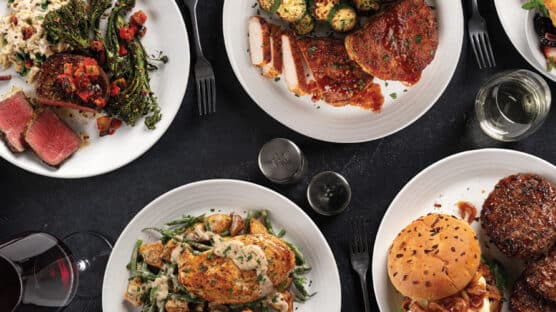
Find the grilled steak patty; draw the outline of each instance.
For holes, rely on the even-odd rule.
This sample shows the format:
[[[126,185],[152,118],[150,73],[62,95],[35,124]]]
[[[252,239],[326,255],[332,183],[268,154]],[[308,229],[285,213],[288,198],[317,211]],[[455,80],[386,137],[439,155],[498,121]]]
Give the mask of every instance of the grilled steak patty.
[[[64,64],[68,63],[73,65],[74,68],[87,57],[84,56],[72,54],[54,54],[46,60],[44,64],[41,67],[41,71],[39,72],[36,93],[38,98],[44,98],[52,100],[67,101],[79,104],[89,104],[82,101],[79,97],[74,94],[70,95],[66,94],[56,81],[59,75],[64,73]],[[100,78],[97,84],[105,100],[108,100],[110,89],[110,83],[107,75],[100,67]]]
[[[531,263],[527,268],[524,274],[525,280],[530,287],[547,299],[551,300],[556,303],[556,247],[550,253],[550,254],[538,260]]]
[[[385,12],[373,17],[359,30],[347,36],[345,40],[346,48],[351,59],[358,63],[367,73],[384,80],[395,80],[407,82],[412,84],[418,81],[423,70],[433,60],[438,44],[437,20],[432,11],[423,0],[403,0],[387,8]]]
[[[481,213],[481,222],[483,227],[491,240],[506,256],[527,259],[536,258],[548,252],[556,242],[556,191],[551,183],[538,175],[528,174],[517,174],[505,178],[499,181],[484,203]]]
[[[514,283],[511,295],[510,302],[510,311],[515,312],[552,312],[556,311],[556,304],[553,303],[546,300],[534,292],[527,284],[523,278],[521,278]]]

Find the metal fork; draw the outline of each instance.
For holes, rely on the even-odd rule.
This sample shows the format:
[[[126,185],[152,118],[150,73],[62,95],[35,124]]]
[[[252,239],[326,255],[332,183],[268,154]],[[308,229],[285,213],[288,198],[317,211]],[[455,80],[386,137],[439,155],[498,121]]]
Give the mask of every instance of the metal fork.
[[[473,13],[468,25],[468,31],[472,47],[478,64],[480,69],[485,68],[495,67],[496,64],[489,37],[485,21],[480,14],[478,6],[477,0],[472,0]]]
[[[216,111],[216,89],[214,72],[211,64],[204,56],[201,44],[197,16],[197,8],[198,0],[178,0],[186,5],[190,14],[190,18],[192,23],[196,50],[196,62],[194,71],[195,73],[197,96],[199,114],[202,116],[217,112]]]
[[[365,311],[370,312],[370,305],[367,278],[367,274],[370,262],[368,232],[366,228],[364,219],[362,217],[352,220],[352,232],[353,230],[352,240],[350,246],[350,257],[352,266],[359,276],[363,294]]]

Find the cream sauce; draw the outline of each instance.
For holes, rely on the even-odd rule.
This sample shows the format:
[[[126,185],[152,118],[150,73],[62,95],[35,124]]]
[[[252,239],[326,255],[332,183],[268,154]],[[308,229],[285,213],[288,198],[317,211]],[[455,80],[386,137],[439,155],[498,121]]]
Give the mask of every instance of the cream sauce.
[[[267,275],[268,271],[268,261],[264,252],[258,245],[247,245],[240,241],[231,239],[229,240],[225,240],[217,234],[211,233],[211,236],[214,242],[214,247],[213,251],[215,255],[222,257],[231,259],[238,268],[243,271],[256,270],[258,280],[260,289],[259,290],[261,296],[266,296],[270,294],[274,291],[274,285]]]
[[[205,230],[204,224],[200,223],[199,223],[195,225],[194,224],[193,231],[187,234],[185,238],[188,240],[196,242],[205,242],[210,240],[211,239],[211,235],[212,233]]]
[[[156,292],[156,303],[159,308],[163,306],[164,302],[167,298],[169,293],[168,276],[162,275],[164,276],[157,277],[153,282],[152,281],[150,286],[157,289]]]
[[[279,312],[288,312],[289,310],[289,305],[287,301],[285,299],[282,293],[276,293],[266,299],[267,304],[268,304]]]
[[[170,259],[173,264],[178,263],[179,260],[184,248],[183,247],[181,243],[180,243],[172,250],[171,254]]]

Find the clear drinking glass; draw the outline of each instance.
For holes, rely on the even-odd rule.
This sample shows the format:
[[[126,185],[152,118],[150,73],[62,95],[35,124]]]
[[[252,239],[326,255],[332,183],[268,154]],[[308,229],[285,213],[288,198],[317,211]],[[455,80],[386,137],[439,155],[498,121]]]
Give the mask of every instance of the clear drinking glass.
[[[16,236],[0,244],[0,311],[10,312],[15,311],[51,312],[64,310],[75,298],[93,298],[100,295],[101,284],[105,266],[112,247],[111,243],[101,235],[93,232],[79,232],[70,235],[61,240],[47,233],[37,232],[28,232]]]
[[[317,213],[327,216],[337,215],[343,212],[348,206],[350,202],[352,193],[351,188],[347,180],[341,174],[331,171],[325,171],[314,176],[309,184],[307,191],[307,198],[310,205]]]
[[[494,76],[482,86],[476,98],[475,107],[477,119],[483,131],[489,136],[496,140],[505,142],[518,141],[532,134],[542,125],[550,109],[551,103],[551,92],[545,80],[539,75],[528,70],[516,70],[501,73]]]

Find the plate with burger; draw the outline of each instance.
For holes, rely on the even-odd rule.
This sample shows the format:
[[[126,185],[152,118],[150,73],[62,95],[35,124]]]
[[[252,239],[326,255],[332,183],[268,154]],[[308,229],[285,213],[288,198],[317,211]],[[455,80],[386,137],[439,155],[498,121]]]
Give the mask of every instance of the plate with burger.
[[[556,166],[537,157],[516,151],[496,149],[483,149],[453,155],[432,165],[413,178],[399,193],[391,204],[382,221],[375,240],[372,268],[374,291],[380,311],[436,312],[441,311],[475,312],[522,311],[556,311],[556,186]]]

